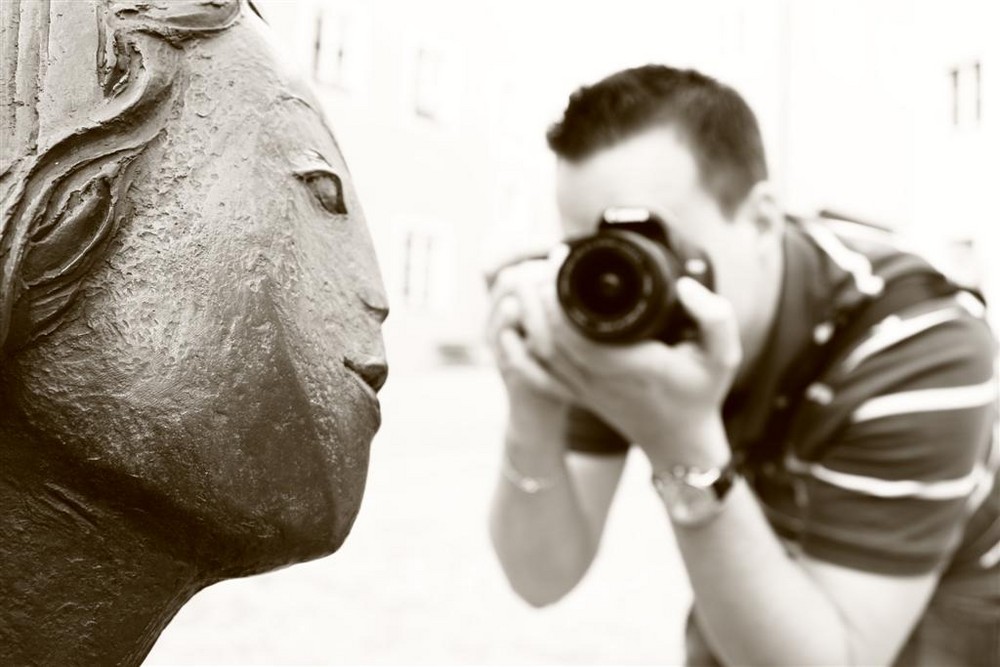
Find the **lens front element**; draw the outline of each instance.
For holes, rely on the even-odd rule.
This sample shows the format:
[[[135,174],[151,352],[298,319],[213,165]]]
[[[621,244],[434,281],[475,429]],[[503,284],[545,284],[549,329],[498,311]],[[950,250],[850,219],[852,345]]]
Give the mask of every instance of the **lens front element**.
[[[651,336],[664,325],[674,303],[673,283],[678,273],[674,258],[660,245],[635,232],[620,230],[609,230],[574,243],[560,270],[557,284],[559,300],[568,318],[586,337],[603,342],[631,342]]]

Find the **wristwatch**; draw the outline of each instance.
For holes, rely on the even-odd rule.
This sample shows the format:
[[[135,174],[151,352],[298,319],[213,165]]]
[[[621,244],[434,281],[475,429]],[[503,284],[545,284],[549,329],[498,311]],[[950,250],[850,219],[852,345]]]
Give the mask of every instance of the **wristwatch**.
[[[720,468],[702,469],[694,467],[679,465],[654,473],[651,482],[661,498],[672,521],[677,525],[691,527],[705,524],[722,511],[726,498],[733,487],[739,474],[735,462],[731,462]]]

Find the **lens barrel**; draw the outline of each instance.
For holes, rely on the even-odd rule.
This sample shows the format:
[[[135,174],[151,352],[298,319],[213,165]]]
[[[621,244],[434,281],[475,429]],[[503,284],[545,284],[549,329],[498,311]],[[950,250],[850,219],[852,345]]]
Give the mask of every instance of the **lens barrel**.
[[[557,278],[557,292],[560,303],[569,320],[587,337],[598,342],[627,343],[661,336],[678,307],[674,284],[682,274],[680,260],[664,246],[639,233],[621,229],[606,229],[597,234],[570,243],[570,251],[562,265]]]

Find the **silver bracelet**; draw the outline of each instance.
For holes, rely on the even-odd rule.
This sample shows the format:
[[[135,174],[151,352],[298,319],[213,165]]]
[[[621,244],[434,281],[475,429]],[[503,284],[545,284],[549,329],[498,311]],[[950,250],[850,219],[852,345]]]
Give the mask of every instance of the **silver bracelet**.
[[[558,477],[536,477],[526,476],[517,469],[513,463],[508,453],[505,448],[504,452],[502,466],[502,474],[508,481],[521,491],[528,494],[536,494],[548,490],[555,486],[558,481]]]

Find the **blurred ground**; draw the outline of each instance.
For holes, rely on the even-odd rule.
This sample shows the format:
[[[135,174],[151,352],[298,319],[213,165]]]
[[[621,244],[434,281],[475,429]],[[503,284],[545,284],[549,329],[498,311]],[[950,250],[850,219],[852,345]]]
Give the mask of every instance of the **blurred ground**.
[[[164,632],[148,659],[148,664],[616,664],[677,663],[681,657],[681,630],[690,595],[666,517],[648,482],[649,467],[639,456],[630,460],[598,560],[580,587],[563,601],[542,611],[530,608],[511,593],[490,548],[486,520],[499,458],[504,405],[500,383],[491,369],[474,365],[396,372],[382,392],[384,424],[373,446],[369,482],[360,516],[344,547],[331,557],[257,577],[218,584],[195,596]]]

